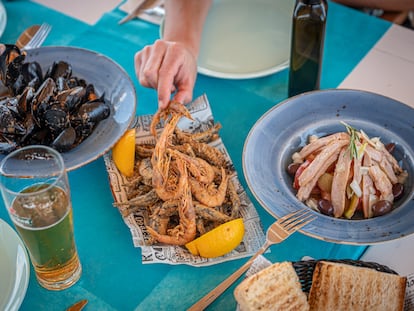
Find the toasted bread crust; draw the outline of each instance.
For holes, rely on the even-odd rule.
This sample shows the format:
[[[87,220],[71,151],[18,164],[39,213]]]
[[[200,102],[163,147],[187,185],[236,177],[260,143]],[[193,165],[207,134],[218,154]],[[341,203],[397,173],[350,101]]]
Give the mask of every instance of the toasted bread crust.
[[[255,310],[268,311],[272,310],[295,311],[308,311],[309,307],[306,296],[302,291],[298,276],[290,262],[283,262],[274,264],[245,279],[235,288],[234,295],[240,307],[240,311],[251,311]]]
[[[350,311],[368,310],[385,311],[392,311],[403,310],[406,285],[406,278],[401,276],[391,274],[377,271],[369,268],[358,267],[345,264],[321,261],[317,263],[314,270],[311,289],[309,295],[310,311],[314,310],[323,311],[327,310]]]

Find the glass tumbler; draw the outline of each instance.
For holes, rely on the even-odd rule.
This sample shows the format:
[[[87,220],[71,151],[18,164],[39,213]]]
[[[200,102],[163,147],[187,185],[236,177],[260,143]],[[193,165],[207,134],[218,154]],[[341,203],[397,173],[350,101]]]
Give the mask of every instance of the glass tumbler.
[[[17,231],[21,237],[27,249],[39,283],[45,288],[51,290],[61,290],[69,287],[79,280],[82,270],[75,243],[73,226],[72,209],[68,179],[63,160],[60,154],[50,147],[33,145],[19,149],[7,155],[0,163],[0,187],[3,199],[9,215]]]

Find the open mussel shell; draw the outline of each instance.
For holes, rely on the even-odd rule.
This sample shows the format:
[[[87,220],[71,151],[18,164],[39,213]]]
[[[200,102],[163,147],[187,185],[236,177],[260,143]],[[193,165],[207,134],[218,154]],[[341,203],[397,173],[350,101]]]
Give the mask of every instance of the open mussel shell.
[[[43,47],[27,51],[24,62],[36,62],[47,78],[56,78],[54,90],[60,93],[59,98],[54,94],[54,103],[45,104],[47,97],[51,95],[48,81],[42,91],[38,91],[41,86],[34,93],[32,89],[23,92],[15,103],[19,110],[27,112],[28,107],[24,97],[28,97],[30,101],[36,98],[36,104],[31,106],[32,115],[19,121],[24,122],[26,131],[30,131],[33,124],[52,127],[34,134],[21,136],[25,143],[33,144],[43,140],[57,149],[61,150],[67,169],[72,170],[88,163],[98,158],[111,149],[129,127],[135,115],[136,107],[136,94],[134,86],[129,76],[120,66],[110,59],[102,55],[89,50],[71,47]],[[7,136],[0,140],[0,148],[5,152],[13,147],[13,144],[19,143]],[[40,72],[36,64],[27,69],[33,77],[33,73]],[[82,97],[86,98],[92,105],[87,107],[81,107],[85,102],[78,101]],[[57,134],[45,139],[45,132],[49,130]],[[78,138],[73,141],[73,131],[84,138],[81,142]],[[59,64],[59,68],[49,69],[53,63]],[[66,76],[70,71],[73,73],[71,79]],[[65,127],[58,133],[59,126]],[[71,125],[71,130],[67,124],[68,120]],[[66,89],[73,89],[65,94]],[[64,62],[71,66],[63,66]],[[66,117],[62,111],[67,112]],[[0,155],[0,160],[5,156]],[[68,149],[69,144],[72,148]]]

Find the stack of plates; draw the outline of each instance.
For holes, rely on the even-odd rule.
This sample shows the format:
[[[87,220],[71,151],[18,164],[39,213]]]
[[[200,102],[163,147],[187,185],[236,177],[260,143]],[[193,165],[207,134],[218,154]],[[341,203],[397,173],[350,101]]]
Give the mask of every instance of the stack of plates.
[[[5,29],[7,22],[7,16],[5,8],[1,0],[0,3],[0,39]]]
[[[18,310],[25,296],[29,280],[30,268],[29,259],[25,248],[21,240],[15,231],[4,221],[0,219],[0,283],[0,310]]]
[[[198,65],[198,71],[203,74],[216,77],[235,79],[255,78],[275,73],[287,67],[289,63],[292,16],[295,1],[289,0],[262,0],[258,1],[244,0],[221,0],[214,1],[207,17],[203,32]]]
[[[272,74],[287,68],[289,64],[292,17],[295,0],[215,0],[208,14],[203,30],[198,61],[198,72],[213,77],[232,79],[242,79],[262,77]],[[162,21],[160,27],[160,37],[163,37],[164,21]]]

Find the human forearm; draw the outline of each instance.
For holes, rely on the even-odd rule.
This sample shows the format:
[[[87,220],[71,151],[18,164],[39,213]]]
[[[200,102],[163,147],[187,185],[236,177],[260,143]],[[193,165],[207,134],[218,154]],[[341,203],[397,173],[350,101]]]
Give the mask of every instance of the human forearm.
[[[358,0],[334,0],[335,2],[350,6],[357,7],[375,8],[382,9],[388,11],[394,11],[409,10],[414,9],[414,0]]]
[[[197,73],[197,62],[204,23],[212,0],[165,0],[165,7],[166,10],[163,39],[157,40],[152,44],[145,47],[140,51],[135,54],[135,71],[141,85],[156,89],[158,94],[158,104],[160,109],[165,109],[168,105],[172,96],[174,100],[184,104],[191,101]]]
[[[163,38],[168,41],[180,42],[189,48],[195,57],[198,56],[201,37],[204,23],[212,2],[212,0],[166,0],[165,3],[166,14]]]

